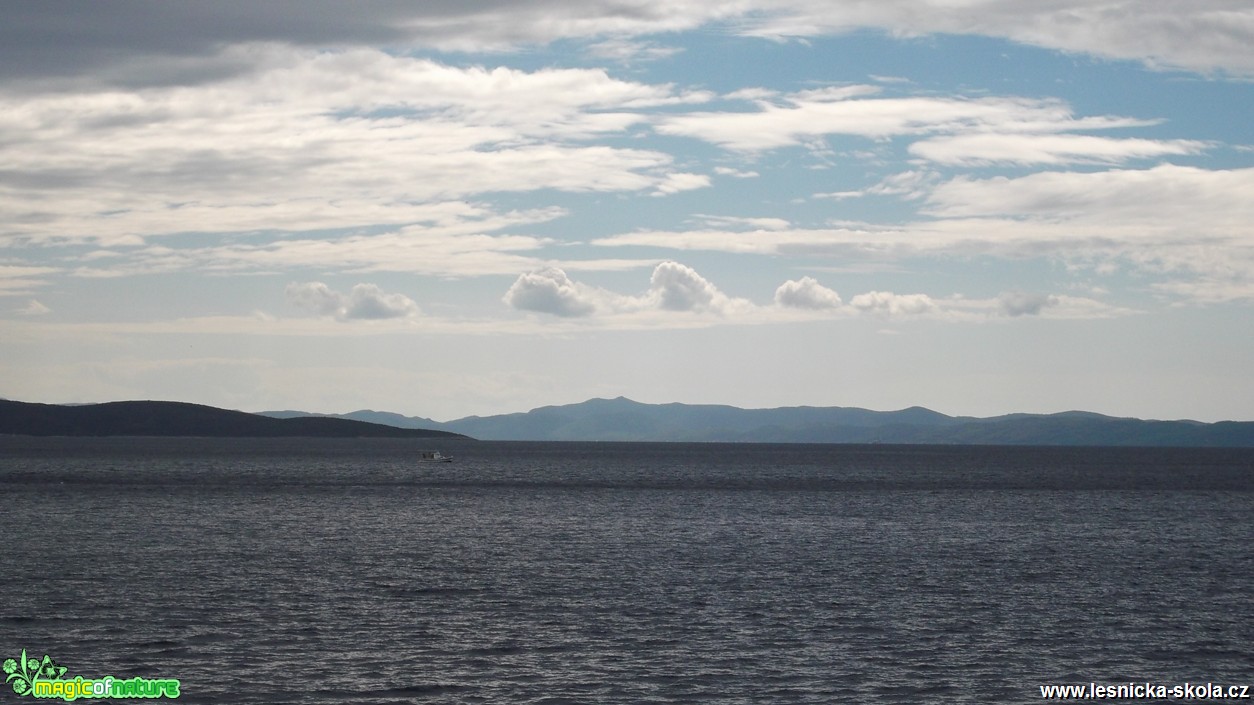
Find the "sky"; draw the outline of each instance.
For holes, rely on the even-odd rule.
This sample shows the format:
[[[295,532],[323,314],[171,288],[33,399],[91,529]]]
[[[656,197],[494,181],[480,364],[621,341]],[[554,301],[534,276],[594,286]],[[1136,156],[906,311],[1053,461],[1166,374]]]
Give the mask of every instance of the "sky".
[[[0,397],[53,404],[160,398],[252,411],[287,409],[332,413],[368,408],[444,420],[610,397],[761,408],[806,405],[898,409],[918,404],[953,416],[1079,410],[1143,418],[1254,421],[1254,3],[1249,0],[855,0],[373,2],[269,1],[69,3],[57,1],[0,5]]]

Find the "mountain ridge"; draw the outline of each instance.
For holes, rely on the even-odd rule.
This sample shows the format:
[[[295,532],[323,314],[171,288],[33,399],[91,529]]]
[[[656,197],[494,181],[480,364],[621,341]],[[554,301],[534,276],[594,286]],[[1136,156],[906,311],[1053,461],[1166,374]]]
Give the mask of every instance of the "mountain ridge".
[[[1076,410],[1047,414],[1014,413],[990,417],[951,416],[916,405],[893,411],[876,411],[858,407],[793,406],[768,409],[745,409],[728,405],[668,403],[651,405],[621,397],[611,399],[595,398],[574,404],[541,406],[528,411],[488,416],[470,416],[446,422],[382,412],[364,411],[329,416],[347,418],[388,418],[394,423],[412,423],[463,434],[483,440],[548,441],[657,441],[1036,445],[1099,445],[1254,447],[1254,422],[1227,421],[1207,423],[1190,420],[1147,420]],[[301,412],[259,412],[263,414]]]
[[[991,417],[951,416],[916,405],[893,411],[878,411],[857,407],[794,406],[769,409],[745,409],[728,405],[668,403],[650,404],[619,397],[612,399],[596,398],[573,404],[543,406],[524,412],[487,416],[470,416],[447,422],[365,409],[345,414],[320,414],[292,410],[249,413],[183,402],[122,401],[99,404],[56,405],[0,400],[0,434],[90,436],[316,437],[415,437],[523,441],[644,441],[1018,445],[1242,447],[1254,447],[1254,422],[1226,421],[1207,423],[1190,420],[1147,420],[1075,410],[1050,414],[1014,413]]]

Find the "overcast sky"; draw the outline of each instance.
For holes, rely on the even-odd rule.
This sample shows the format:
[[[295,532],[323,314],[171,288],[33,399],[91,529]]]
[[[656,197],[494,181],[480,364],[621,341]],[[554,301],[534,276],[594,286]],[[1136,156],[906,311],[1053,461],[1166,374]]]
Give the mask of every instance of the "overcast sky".
[[[348,411],[369,408],[448,420],[621,395],[648,402],[932,408],[956,416],[1080,409],[1143,418],[1254,420],[1254,2],[1247,0],[770,0],[677,3],[634,0],[455,2],[25,2],[0,5],[0,397],[45,403],[164,398],[246,410]]]

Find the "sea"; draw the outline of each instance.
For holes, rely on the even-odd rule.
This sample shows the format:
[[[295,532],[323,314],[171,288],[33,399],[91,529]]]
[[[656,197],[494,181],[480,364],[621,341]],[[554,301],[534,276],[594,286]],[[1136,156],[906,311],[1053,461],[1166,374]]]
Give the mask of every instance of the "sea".
[[[179,701],[191,703],[1041,703],[1043,686],[1077,685],[1094,694],[1115,686],[1209,687],[1254,686],[1254,449],[1194,449],[640,443],[534,443],[391,439],[0,438],[0,659],[65,668],[63,679],[178,679]],[[457,459],[449,464],[417,464],[419,450],[438,450]],[[3,702],[22,702],[7,668]]]

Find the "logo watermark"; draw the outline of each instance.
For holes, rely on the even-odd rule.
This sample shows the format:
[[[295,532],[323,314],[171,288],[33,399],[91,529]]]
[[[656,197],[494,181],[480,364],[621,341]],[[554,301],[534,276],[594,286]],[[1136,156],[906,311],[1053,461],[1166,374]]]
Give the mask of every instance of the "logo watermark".
[[[79,698],[178,698],[180,694],[180,682],[176,679],[152,679],[137,677],[124,679],[111,676],[66,678],[67,668],[57,664],[46,654],[40,659],[28,658],[27,652],[23,650],[19,659],[10,658],[3,661],[3,670],[6,680],[16,694],[32,696],[36,698],[59,698],[66,701],[73,701]]]

